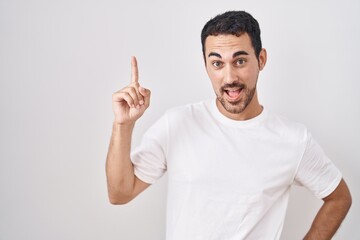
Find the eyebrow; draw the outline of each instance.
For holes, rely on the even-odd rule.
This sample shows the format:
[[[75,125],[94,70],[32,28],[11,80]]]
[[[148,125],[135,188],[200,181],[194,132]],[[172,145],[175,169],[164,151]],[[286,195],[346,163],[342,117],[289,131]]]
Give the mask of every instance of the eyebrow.
[[[241,50],[242,51],[238,51],[234,53],[232,57],[234,58],[241,55],[248,55],[250,54],[245,51]],[[214,56],[219,58],[223,58],[222,57],[219,53],[214,52],[210,52],[208,56],[209,57]]]
[[[245,51],[237,51],[239,52],[235,52],[233,55],[233,59],[234,58],[241,55],[250,55]]]
[[[210,52],[208,56],[209,57],[214,56],[220,58],[222,58],[220,54],[214,52]]]

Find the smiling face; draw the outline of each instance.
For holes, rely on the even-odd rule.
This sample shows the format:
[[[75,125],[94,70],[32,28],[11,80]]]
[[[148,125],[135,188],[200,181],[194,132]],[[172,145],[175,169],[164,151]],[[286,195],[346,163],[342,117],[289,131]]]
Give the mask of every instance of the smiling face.
[[[252,118],[261,113],[262,108],[258,101],[256,87],[259,71],[262,70],[266,62],[266,50],[262,49],[257,59],[255,52],[248,34],[244,33],[238,37],[234,35],[219,35],[215,36],[211,35],[206,38],[205,45],[205,55],[206,67],[208,75],[211,80],[217,99],[217,105],[220,112],[231,119],[238,120],[244,120]]]

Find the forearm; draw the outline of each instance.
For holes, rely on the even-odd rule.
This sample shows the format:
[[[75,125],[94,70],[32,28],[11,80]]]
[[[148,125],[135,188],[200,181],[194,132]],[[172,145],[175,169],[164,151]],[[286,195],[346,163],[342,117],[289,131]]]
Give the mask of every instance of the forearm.
[[[324,199],[324,203],[317,214],[313,222],[309,231],[304,238],[306,240],[324,240],[331,239],[335,234],[337,230],[340,226],[345,217],[349,210],[351,205],[351,196],[349,191],[344,181],[342,180],[337,189],[333,194],[328,197]]]
[[[113,125],[112,134],[107,157],[106,166],[107,181],[108,187],[109,198],[112,203],[122,202],[122,201],[126,202],[131,195],[134,185],[134,172],[133,165],[130,159],[131,143],[132,133],[134,124],[128,125],[122,125],[114,123]]]

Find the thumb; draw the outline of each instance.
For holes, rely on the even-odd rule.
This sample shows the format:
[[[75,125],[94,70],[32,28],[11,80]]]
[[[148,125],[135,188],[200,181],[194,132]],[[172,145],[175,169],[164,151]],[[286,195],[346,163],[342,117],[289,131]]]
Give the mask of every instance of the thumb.
[[[138,91],[139,89],[140,94],[144,96],[144,97],[148,97],[150,94],[150,90],[147,89],[140,86],[139,85]]]
[[[141,95],[144,96],[144,104],[146,108],[150,105],[150,99],[151,91],[148,89],[146,89],[140,86],[138,89]]]

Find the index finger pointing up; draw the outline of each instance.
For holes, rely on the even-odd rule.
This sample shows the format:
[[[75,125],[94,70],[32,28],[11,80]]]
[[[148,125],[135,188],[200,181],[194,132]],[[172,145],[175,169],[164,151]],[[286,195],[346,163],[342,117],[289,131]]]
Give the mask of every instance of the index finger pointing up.
[[[138,81],[138,70],[137,61],[135,56],[132,56],[131,61],[131,82],[133,83],[137,83]]]

